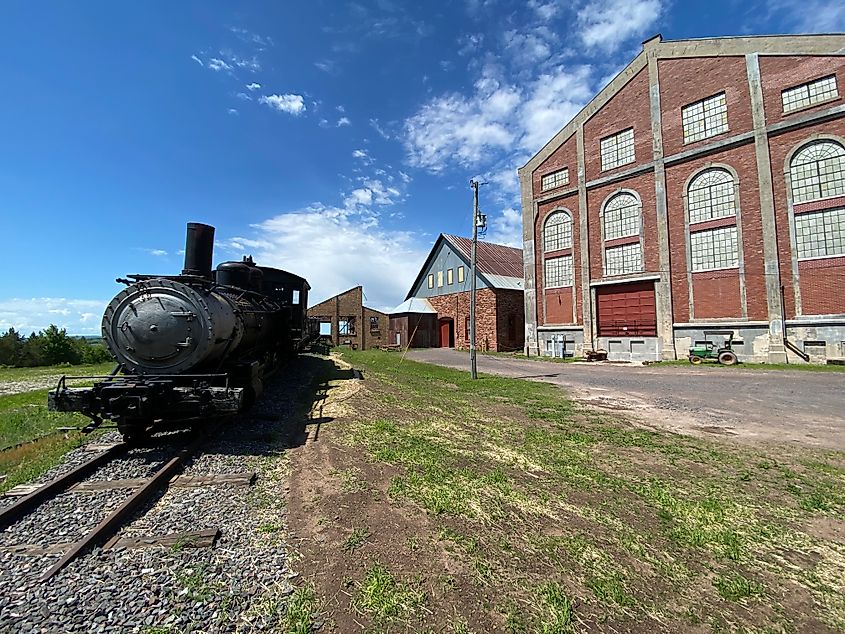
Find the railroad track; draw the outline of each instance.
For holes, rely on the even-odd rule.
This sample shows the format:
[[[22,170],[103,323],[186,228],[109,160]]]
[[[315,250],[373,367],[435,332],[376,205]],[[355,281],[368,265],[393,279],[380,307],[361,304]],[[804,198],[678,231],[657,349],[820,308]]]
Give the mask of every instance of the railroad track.
[[[208,441],[215,435],[220,426],[214,426],[202,435],[196,435],[187,444],[176,448],[175,454],[164,460],[157,470],[147,477],[124,479],[109,478],[98,480],[89,478],[105,465],[128,454],[133,449],[127,443],[112,444],[96,455],[57,478],[33,488],[22,488],[20,498],[0,511],[0,532],[38,510],[44,503],[61,495],[116,489],[129,489],[133,492],[93,527],[74,542],[53,544],[46,546],[23,544],[4,546],[3,550],[36,556],[62,553],[61,558],[50,566],[40,577],[41,582],[52,578],[72,561],[95,547],[134,547],[148,545],[187,544],[195,546],[211,545],[220,533],[215,529],[129,540],[119,540],[115,536],[122,526],[133,517],[134,513],[169,486],[201,486],[219,483],[251,484],[256,474],[244,473],[198,477],[181,476],[175,477],[189,459]]]

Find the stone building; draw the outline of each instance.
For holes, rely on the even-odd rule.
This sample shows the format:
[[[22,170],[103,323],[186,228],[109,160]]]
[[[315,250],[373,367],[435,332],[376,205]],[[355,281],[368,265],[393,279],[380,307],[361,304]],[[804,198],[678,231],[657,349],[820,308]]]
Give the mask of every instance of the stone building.
[[[772,362],[797,361],[804,354],[818,360],[845,355],[845,116],[841,89],[845,80],[845,34],[663,41],[659,35],[643,43],[643,50],[519,171],[522,195],[527,353],[547,353],[562,339],[577,351],[602,347],[615,359],[684,359],[690,345],[713,330],[733,332],[740,342],[736,349],[740,359]]]
[[[385,344],[388,340],[388,318],[386,314],[363,305],[363,286],[357,286],[313,306],[308,309],[308,316],[319,321],[321,336],[330,340],[333,346],[348,346],[358,349],[368,349]]]
[[[522,251],[515,248],[479,241],[477,249],[476,302],[476,345],[480,350],[501,351],[522,350],[524,342],[524,310],[523,306]],[[432,346],[469,348],[470,278],[471,240],[459,236],[440,234],[406,298],[425,298],[437,314],[437,340],[432,342]]]

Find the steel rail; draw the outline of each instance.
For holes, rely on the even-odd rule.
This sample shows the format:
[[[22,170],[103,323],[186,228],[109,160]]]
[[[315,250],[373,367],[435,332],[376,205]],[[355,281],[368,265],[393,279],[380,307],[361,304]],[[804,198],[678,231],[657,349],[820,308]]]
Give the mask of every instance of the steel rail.
[[[44,501],[61,493],[80,481],[103,464],[109,461],[117,455],[125,452],[128,448],[127,443],[119,443],[100,453],[89,460],[61,476],[43,485],[31,493],[21,498],[11,505],[0,511],[0,530],[16,522]]]
[[[195,451],[211,437],[218,427],[214,427],[208,435],[202,435],[197,438],[188,446],[182,449],[117,508],[102,520],[99,524],[71,546],[62,558],[41,575],[40,581],[46,581],[55,575],[77,557],[88,549],[105,543],[116,533],[122,523],[137,509],[146,502],[161,488],[166,488],[172,476]]]

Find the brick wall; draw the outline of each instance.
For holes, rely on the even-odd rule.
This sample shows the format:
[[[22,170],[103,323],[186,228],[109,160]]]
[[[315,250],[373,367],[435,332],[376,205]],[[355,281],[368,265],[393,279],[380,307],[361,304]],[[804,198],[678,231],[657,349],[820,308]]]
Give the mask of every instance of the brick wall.
[[[690,321],[686,255],[687,239],[685,224],[685,187],[690,177],[709,167],[728,166],[736,173],[739,183],[738,195],[740,211],[739,219],[743,240],[743,256],[745,269],[748,318],[762,320],[767,318],[767,306],[764,271],[762,232],[755,150],[753,143],[749,142],[745,145],[668,167],[666,173],[667,203],[669,225],[674,321],[683,323]],[[695,318],[715,317],[742,318],[741,306],[733,300],[717,305],[700,304],[698,293],[694,289]],[[706,283],[708,296],[715,297],[713,285],[726,284],[725,293],[733,293],[737,282],[726,278],[717,278]],[[698,274],[698,279],[704,279]]]
[[[533,191],[535,196],[538,196],[559,190],[565,190],[569,188],[577,186],[578,178],[577,144],[575,135],[573,135],[558,148],[536,169],[532,175]],[[543,175],[556,171],[565,167],[568,168],[569,183],[559,188],[543,192],[541,188],[541,180]]]
[[[638,194],[642,203],[642,239],[645,271],[659,271],[659,248],[657,240],[654,175],[650,172],[628,178],[623,181],[588,190],[587,196],[589,220],[590,262],[591,279],[599,279],[603,278],[603,248],[601,228],[601,213],[603,202],[620,189],[633,190]]]
[[[548,215],[558,209],[564,209],[570,213],[573,223],[572,249],[568,250],[573,259],[576,311],[576,322],[582,322],[580,252],[579,246],[581,238],[578,194],[574,193],[556,200],[542,203],[538,207],[538,214],[535,224],[535,252],[538,256],[535,260],[535,271],[538,324],[573,324],[572,295],[572,287],[544,290],[544,275],[543,228]],[[564,251],[550,256],[568,253]],[[538,255],[543,255],[542,260]]]
[[[476,343],[479,349],[495,351],[522,347],[524,334],[524,313],[523,294],[519,291],[507,291],[484,288],[477,290],[476,301]],[[466,325],[470,312],[470,292],[463,292],[427,298],[437,312],[438,321],[444,318],[451,318],[454,324],[455,348],[467,349],[470,345],[466,336]],[[500,341],[501,328],[507,330],[508,318],[512,313],[517,319],[517,345],[506,337]]]
[[[775,123],[782,120],[794,118],[815,110],[829,107],[842,103],[842,95],[845,88],[845,58],[838,56],[760,56],[759,63],[767,123]],[[782,91],[809,81],[821,78],[832,74],[836,75],[839,96],[836,100],[813,106],[786,114],[783,114]]]
[[[359,286],[338,295],[313,306],[308,309],[308,316],[331,322],[332,326],[331,335],[333,345],[348,345],[363,349],[379,346],[386,342],[389,328],[389,320],[386,314],[364,307],[362,303],[363,299],[363,289]],[[353,316],[355,323],[355,334],[340,335],[339,330],[339,321]],[[369,317],[378,317],[379,329],[371,332]]]
[[[769,139],[775,202],[776,221],[778,228],[777,236],[781,283],[784,287],[784,296],[787,318],[796,317],[796,309],[793,279],[792,254],[786,178],[785,172],[789,170],[785,159],[791,151],[809,141],[817,135],[830,134],[845,138],[845,118],[813,125],[781,134]],[[810,295],[831,292],[835,301],[838,297],[839,309],[823,313],[809,312],[820,309],[821,304],[816,300],[811,300],[810,306],[804,307],[802,313],[806,315],[840,313],[845,312],[845,301],[841,292],[842,278],[838,275],[845,275],[845,270],[833,266],[827,273],[827,278],[819,277],[820,273],[811,273],[808,279],[808,291]],[[802,301],[804,293],[804,277],[800,276]]]
[[[496,289],[497,340],[494,350],[504,352],[518,350],[522,350],[524,343],[524,301],[522,291],[501,289]]]
[[[587,181],[628,169],[639,164],[651,162],[653,158],[648,73],[645,68],[636,75],[602,108],[593,115],[584,125],[586,176]],[[600,156],[600,139],[632,127],[634,131],[635,155],[635,162],[602,172]]]
[[[710,143],[725,137],[751,131],[753,124],[745,57],[721,57],[717,58],[687,58],[658,60],[658,69],[660,88],[664,155],[669,155]],[[720,135],[685,144],[683,138],[682,107],[724,91],[726,98],[729,130]]]

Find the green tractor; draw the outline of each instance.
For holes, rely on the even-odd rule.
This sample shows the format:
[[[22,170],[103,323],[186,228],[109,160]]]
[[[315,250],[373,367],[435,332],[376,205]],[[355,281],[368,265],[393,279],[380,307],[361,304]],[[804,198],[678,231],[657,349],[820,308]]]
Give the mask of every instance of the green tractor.
[[[698,365],[702,363],[706,360],[714,360],[721,364],[730,366],[738,363],[738,358],[736,354],[732,349],[734,341],[734,331],[730,330],[718,331],[704,331],[705,340],[696,342],[689,350],[688,360],[694,365]],[[726,336],[723,346],[718,347],[715,342],[708,338],[712,336]]]

